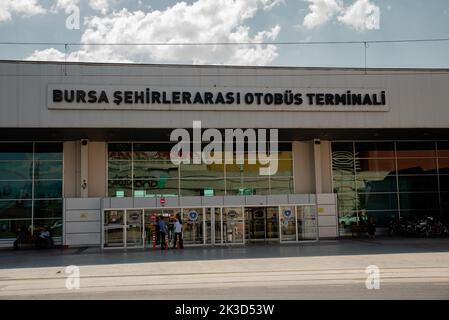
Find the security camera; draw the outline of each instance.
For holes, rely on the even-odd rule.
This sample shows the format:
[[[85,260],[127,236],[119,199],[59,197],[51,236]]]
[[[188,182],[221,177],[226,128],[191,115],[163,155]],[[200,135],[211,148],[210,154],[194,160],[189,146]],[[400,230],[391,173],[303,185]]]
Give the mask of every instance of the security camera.
[[[314,139],[314,144],[319,145],[320,143],[320,139]]]
[[[82,145],[85,146],[88,144],[88,140],[86,139],[82,139],[81,142]]]

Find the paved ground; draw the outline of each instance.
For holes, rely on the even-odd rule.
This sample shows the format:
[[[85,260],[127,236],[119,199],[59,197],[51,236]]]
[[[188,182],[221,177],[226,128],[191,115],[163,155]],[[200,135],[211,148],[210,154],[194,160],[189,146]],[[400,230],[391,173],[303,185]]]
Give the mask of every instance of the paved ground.
[[[102,251],[94,248],[44,251],[0,251],[0,299],[283,299],[449,299],[449,239],[377,239],[373,240],[344,240],[292,245],[254,245],[243,247],[203,248],[197,247],[171,251],[131,250],[127,251],[117,250]],[[80,290],[66,290],[65,266],[80,266]],[[380,290],[367,290],[365,284],[367,277],[365,270],[370,264],[380,267]]]

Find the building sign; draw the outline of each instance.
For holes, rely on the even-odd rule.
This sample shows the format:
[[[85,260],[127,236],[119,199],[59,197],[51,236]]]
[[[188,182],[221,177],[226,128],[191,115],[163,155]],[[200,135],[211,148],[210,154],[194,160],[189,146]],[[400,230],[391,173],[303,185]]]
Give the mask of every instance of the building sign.
[[[175,88],[132,86],[101,86],[48,84],[48,109],[55,109],[117,110],[209,110],[225,111],[236,110],[300,111],[388,111],[388,102],[386,90],[380,89],[339,89],[331,88],[327,89],[319,88],[269,88],[262,90],[258,88],[221,88],[215,87],[207,89]]]

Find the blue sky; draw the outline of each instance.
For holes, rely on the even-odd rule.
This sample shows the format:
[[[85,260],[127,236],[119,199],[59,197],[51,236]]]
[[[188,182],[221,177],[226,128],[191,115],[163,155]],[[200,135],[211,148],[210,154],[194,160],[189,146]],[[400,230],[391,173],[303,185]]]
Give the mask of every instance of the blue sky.
[[[325,41],[350,41],[443,38],[449,38],[449,0],[211,0],[192,0],[188,1],[162,0],[133,1],[125,0],[0,0],[0,41],[37,42],[103,42],[113,43],[170,42],[242,42]],[[206,47],[94,47],[90,46],[70,47],[68,59],[76,61],[219,64],[294,66],[333,66],[364,67],[364,53],[363,44],[340,45],[301,45]],[[367,50],[367,67],[420,67],[449,68],[449,41],[437,43],[409,43],[371,44]],[[64,48],[50,45],[30,45],[22,46],[0,45],[0,59],[62,60],[64,56]],[[71,4],[80,9],[80,30],[71,30],[66,27],[66,20],[71,15],[64,11]]]

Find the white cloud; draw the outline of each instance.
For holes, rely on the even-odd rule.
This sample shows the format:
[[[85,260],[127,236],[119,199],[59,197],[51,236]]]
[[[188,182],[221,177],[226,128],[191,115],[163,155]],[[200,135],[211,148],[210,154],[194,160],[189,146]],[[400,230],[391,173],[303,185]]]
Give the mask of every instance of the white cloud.
[[[65,58],[65,54],[56,49],[52,48],[48,48],[50,49],[40,50],[35,50],[27,59],[27,60],[40,61],[38,60],[53,61],[63,61]]]
[[[140,11],[130,12],[125,9],[105,16],[97,16],[91,17],[85,21],[85,30],[80,41],[84,43],[162,43],[245,42],[261,42],[276,39],[280,31],[280,26],[275,26],[270,30],[264,30],[252,35],[249,27],[245,24],[246,20],[252,18],[260,10],[268,10],[283,1],[277,0],[199,0],[191,4],[180,2],[162,11],[155,10],[147,13]],[[77,51],[71,52],[68,61],[141,62],[176,62],[201,64],[206,63],[242,64],[247,65],[265,65],[273,61],[278,55],[276,45],[258,45],[248,46],[242,45],[220,46],[100,46],[84,45]],[[49,49],[42,51],[35,51],[28,59],[36,59],[43,60],[54,59],[62,60],[64,55],[57,54],[56,49]]]
[[[306,28],[311,29],[322,25],[326,23],[336,14],[342,10],[343,4],[341,0],[305,0],[310,3],[309,8],[310,12],[306,15],[304,19],[303,24]]]
[[[357,0],[351,5],[346,8],[341,0],[304,0],[310,3],[309,8],[309,12],[305,17],[302,24],[305,28],[312,29],[321,26],[327,23],[336,16],[338,21],[359,31],[379,29],[380,10],[378,6],[372,3],[368,0]]]
[[[380,10],[379,7],[372,3],[368,0],[358,0],[347,8],[344,11],[342,15],[338,17],[339,21],[359,31],[379,29]]]
[[[100,11],[103,15],[107,13],[109,11],[110,7],[110,4],[114,1],[110,0],[89,0],[89,5],[93,10]]]
[[[39,4],[37,0],[0,0],[0,23],[7,21],[12,19],[12,14],[17,14],[24,17],[27,17],[35,15],[42,14],[46,13],[46,10]]]

